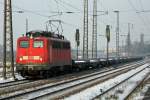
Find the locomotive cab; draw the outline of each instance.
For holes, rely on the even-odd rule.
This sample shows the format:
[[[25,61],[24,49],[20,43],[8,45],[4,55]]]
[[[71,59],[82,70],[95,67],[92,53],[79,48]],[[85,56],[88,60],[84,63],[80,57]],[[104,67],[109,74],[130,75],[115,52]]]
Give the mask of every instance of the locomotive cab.
[[[29,38],[23,37],[18,39],[17,52],[16,63],[18,67],[17,66],[17,70],[20,70],[22,72],[23,70],[32,71],[41,70],[45,68],[46,68],[46,67],[48,63],[47,53],[47,49],[45,49],[46,45],[47,45],[47,41],[43,38]]]

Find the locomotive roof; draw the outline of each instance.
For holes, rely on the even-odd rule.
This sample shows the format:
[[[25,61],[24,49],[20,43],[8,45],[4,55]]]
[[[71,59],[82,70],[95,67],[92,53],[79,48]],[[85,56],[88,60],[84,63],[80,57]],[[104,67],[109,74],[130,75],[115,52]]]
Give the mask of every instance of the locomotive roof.
[[[54,41],[54,40],[58,41],[71,42],[65,38],[64,37],[63,35],[55,34],[51,32],[45,31],[39,31],[35,30],[37,31],[31,31],[26,33],[26,36],[23,35],[22,37],[18,38],[18,40],[27,40],[32,37],[35,39],[40,39],[45,38],[46,40],[46,38]]]
[[[65,39],[63,35],[57,34],[53,33],[55,32],[43,31],[39,30],[35,30],[33,31],[27,32],[26,35],[28,37],[32,36],[33,37],[49,37],[59,39],[63,39],[64,40]]]

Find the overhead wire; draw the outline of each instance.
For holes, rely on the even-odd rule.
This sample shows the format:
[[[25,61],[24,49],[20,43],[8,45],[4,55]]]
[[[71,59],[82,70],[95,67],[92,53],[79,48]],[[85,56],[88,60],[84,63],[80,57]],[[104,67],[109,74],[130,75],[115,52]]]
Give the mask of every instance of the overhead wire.
[[[25,12],[29,13],[43,17],[49,18],[52,17],[63,15],[65,13],[69,14],[78,13],[83,13],[82,10],[67,2],[62,0],[57,0],[54,1],[57,2],[57,7],[59,10],[58,12],[56,11],[50,11],[52,12],[46,11],[36,11],[24,9],[15,5],[13,5],[13,8],[19,9],[17,12],[17,10],[13,12],[16,12],[21,13]],[[62,5],[60,6],[65,7],[64,4],[68,6],[69,7],[73,8],[74,9],[78,11],[74,12],[76,11],[69,11],[69,10],[65,12],[66,11],[60,11],[60,7],[59,9],[58,7],[58,3],[60,4],[59,5],[59,6]],[[53,13],[57,13],[53,15],[47,15],[39,13],[37,12],[44,12]],[[103,22],[101,23],[106,24],[106,22]],[[3,2],[0,2],[2,4],[3,6]],[[102,12],[100,11],[98,10],[98,12]],[[62,2],[63,3],[60,3],[61,2]]]
[[[143,2],[140,0],[139,0],[139,4],[140,4],[142,10],[140,11],[146,11],[144,9]],[[146,15],[145,17],[146,19],[149,24],[150,24],[150,21],[148,17]]]
[[[13,12],[22,13],[29,13],[43,17],[47,17],[48,19],[48,17],[59,16],[65,13],[69,14],[76,13],[80,13],[78,12],[66,11],[62,11],[56,12],[58,11],[39,11],[29,10],[19,7],[15,5],[13,5],[13,8],[18,9],[20,9],[15,11],[13,9]],[[54,15],[47,15],[39,13],[39,12],[43,12],[52,13],[57,13]],[[3,5],[3,2],[0,2],[1,5]]]
[[[68,10],[68,11],[65,12],[68,14],[81,13],[82,13],[81,10],[76,7],[75,6],[71,4],[61,0],[57,0],[57,2],[59,5],[60,6]],[[74,24],[63,21],[62,22],[63,24],[77,28],[75,27],[79,27],[79,26]],[[66,5],[71,8],[78,10],[76,11],[70,11],[70,9],[66,7]],[[60,2],[59,3],[59,1],[60,1]],[[79,15],[78,14],[78,16],[79,16]]]
[[[61,3],[57,0],[53,0],[57,2],[57,4],[60,4],[58,5],[64,8],[68,11],[70,11],[70,9],[69,9],[65,6],[63,6],[65,5]]]
[[[78,11],[84,12],[82,10],[77,7],[76,7],[73,5],[63,0],[58,0],[61,2],[72,8],[77,10]]]
[[[25,12],[29,13],[43,17],[48,17],[50,16],[39,13],[36,12],[31,10],[24,9],[15,5],[11,5],[14,7],[12,8],[19,9],[18,11],[14,11],[12,12],[25,13]],[[4,5],[4,3],[2,2],[0,2],[1,5]]]
[[[53,0],[56,2],[58,13],[60,13],[60,10],[59,5],[57,0]],[[61,19],[61,17],[62,13],[60,14],[59,15],[59,19]]]
[[[58,3],[56,4],[60,6],[58,7],[62,6],[61,7],[66,9],[68,11],[59,11],[59,13],[66,14],[71,14],[80,13],[82,12],[77,11],[79,12],[75,11],[72,11],[64,5],[64,4],[59,2],[58,0],[53,0]]]
[[[145,27],[147,27],[147,30],[149,30],[149,28],[146,24],[145,20],[143,18],[140,14],[141,13],[137,13],[138,11],[130,0],[128,0],[128,2],[130,5],[135,11],[137,15],[142,22]]]
[[[76,13],[80,13],[78,12],[64,11],[60,11],[59,9],[59,12],[55,11],[50,11],[52,12],[46,11],[40,11],[28,10],[15,5],[11,5],[14,6],[12,7],[19,10],[14,11],[12,12],[23,13],[29,13],[39,16],[47,18],[58,16],[59,16],[65,13],[69,14]],[[57,13],[54,15],[45,15],[37,12],[44,12],[53,13]],[[65,22],[63,23],[73,26],[77,26],[72,24],[71,24],[67,22]],[[4,5],[4,3],[2,2],[0,2],[1,5]],[[56,1],[57,3],[59,2],[57,1]]]

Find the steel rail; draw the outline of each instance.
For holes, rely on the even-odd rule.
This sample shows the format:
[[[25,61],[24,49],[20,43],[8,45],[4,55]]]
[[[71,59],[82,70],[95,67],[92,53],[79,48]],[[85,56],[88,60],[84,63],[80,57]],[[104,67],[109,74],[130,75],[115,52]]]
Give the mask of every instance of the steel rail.
[[[33,80],[30,80],[24,79],[22,80],[13,81],[2,83],[0,83],[0,89],[6,87],[15,86],[21,84],[30,83],[28,82],[33,82]]]

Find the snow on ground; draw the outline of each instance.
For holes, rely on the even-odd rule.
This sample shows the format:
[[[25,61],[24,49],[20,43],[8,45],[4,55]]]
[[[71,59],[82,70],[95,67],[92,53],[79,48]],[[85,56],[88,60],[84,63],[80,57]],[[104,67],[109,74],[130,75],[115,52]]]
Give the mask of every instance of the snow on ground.
[[[150,87],[150,84],[146,84],[139,90],[141,91],[137,91],[133,96],[133,100],[143,100],[146,92],[147,92]],[[150,79],[150,74],[149,77]]]
[[[4,78],[0,77],[0,83],[2,83],[14,81],[15,80],[11,77],[10,77],[6,79],[2,79]],[[20,80],[25,79],[23,77],[16,73],[15,75],[18,80]]]
[[[0,73],[2,73],[2,69],[3,70],[0,66]]]
[[[21,80],[26,79],[17,73],[15,74],[17,75],[15,75],[18,80]]]
[[[0,76],[0,83],[2,83],[14,81],[15,80],[11,77],[10,76],[9,74],[9,78],[5,79],[4,80],[2,76]],[[15,73],[16,78],[19,80],[25,79],[17,73]],[[4,69],[0,68],[0,75],[2,75],[2,70]]]
[[[13,78],[9,78],[5,80],[6,79],[0,78],[0,83],[3,83],[13,81]]]
[[[147,91],[149,87],[150,86],[145,86],[141,89],[143,90],[139,90],[141,91],[139,92],[134,95],[133,96],[133,100],[143,100],[144,98],[144,96]]]
[[[6,79],[2,79],[4,78],[0,77],[0,83],[2,83],[14,81],[15,80],[11,77],[10,77]],[[15,75],[18,80],[23,80],[24,78],[18,74],[16,72],[16,75]]]
[[[105,91],[112,87],[116,84],[119,83],[132,75],[137,72],[140,71],[140,70],[145,68],[150,65],[150,64],[146,64],[144,65],[139,67],[124,74],[118,76],[114,78],[109,80],[97,85],[90,88],[84,90],[78,93],[65,98],[65,100],[90,100],[100,94],[101,94],[102,91]],[[150,71],[150,70],[143,70],[145,71],[141,73],[141,77],[144,76],[144,75]],[[135,78],[137,79],[140,78],[140,77]],[[128,90],[125,91],[129,92]],[[130,90],[129,87],[128,89]],[[129,84],[131,84],[130,82]]]
[[[133,87],[137,87],[136,86],[150,71],[150,69],[148,68],[147,68],[141,72],[137,75],[131,78],[126,82],[119,86],[117,89],[113,90],[111,94],[112,94],[114,95],[114,93],[119,100],[124,100],[127,95],[135,88]],[[118,90],[122,92],[123,93],[118,93],[117,94]],[[104,96],[107,97],[109,96]]]

